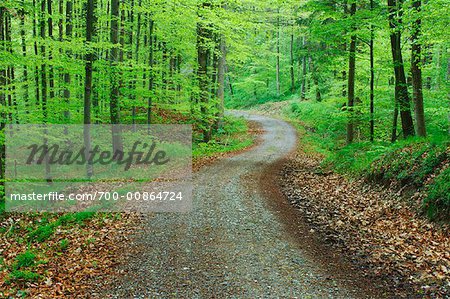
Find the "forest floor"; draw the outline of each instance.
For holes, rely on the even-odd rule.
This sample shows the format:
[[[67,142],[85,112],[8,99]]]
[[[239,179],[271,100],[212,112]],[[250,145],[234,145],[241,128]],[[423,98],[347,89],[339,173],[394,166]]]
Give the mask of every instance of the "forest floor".
[[[322,168],[323,155],[317,152],[304,137],[305,127],[297,131],[299,135],[297,150],[289,156],[278,173],[278,183],[290,203],[298,209],[310,230],[310,237],[315,239],[323,245],[352,263],[362,275],[380,284],[388,283],[395,291],[398,297],[417,298],[449,298],[450,290],[450,232],[448,226],[431,222],[420,213],[407,197],[415,191],[404,192],[395,185],[389,186],[369,183],[362,179],[351,179]],[[268,103],[257,108],[257,113],[274,117],[282,115],[289,102]],[[302,124],[295,123],[298,128]]]
[[[91,286],[86,284],[86,281],[110,273],[118,261],[118,256],[129,249],[130,238],[152,215],[145,216],[132,213],[81,213],[72,214],[8,213],[0,213],[0,298],[91,298],[90,293]],[[215,138],[215,143],[212,147],[207,146],[196,152],[193,158],[193,171],[196,172],[220,159],[234,156],[252,148],[258,144],[258,137],[261,132],[260,124],[253,122],[245,122],[238,120],[230,120],[228,124],[234,126],[233,130]]]
[[[89,295],[100,298],[339,298],[368,298],[393,297],[392,290],[385,285],[375,284],[363,277],[350,263],[346,263],[337,255],[323,248],[309,237],[309,232],[299,211],[293,208],[279,191],[276,176],[284,162],[284,158],[296,149],[296,130],[284,121],[260,116],[246,115],[250,120],[260,122],[263,132],[257,145],[246,151],[205,166],[194,175],[193,212],[186,214],[157,214],[142,218],[144,222],[131,238],[127,250],[118,257],[119,265],[112,270],[116,275],[92,278],[91,284],[96,292]]]

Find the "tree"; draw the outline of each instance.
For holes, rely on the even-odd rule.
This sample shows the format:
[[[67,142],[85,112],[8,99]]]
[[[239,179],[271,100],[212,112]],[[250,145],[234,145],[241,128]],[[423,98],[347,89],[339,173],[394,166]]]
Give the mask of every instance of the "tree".
[[[347,144],[353,143],[354,138],[354,114],[355,92],[355,86],[356,64],[356,41],[357,37],[356,37],[355,33],[352,33],[349,51],[349,60],[348,83],[348,98],[347,109],[349,116],[347,127]],[[352,2],[350,9],[350,16],[354,16],[356,12],[356,2]],[[351,30],[355,30],[354,25],[353,25]]]
[[[111,14],[110,37],[110,41],[113,46],[110,52],[111,82],[112,87],[111,91],[110,106],[110,112],[112,128],[112,142],[114,155],[119,152],[123,152],[123,147],[121,135],[120,120],[120,114],[119,93],[121,85],[120,73],[118,63],[120,58],[118,45],[119,39],[119,0],[111,0]]]
[[[411,72],[412,76],[413,94],[413,99],[415,111],[415,116],[417,128],[417,135],[422,137],[426,137],[425,115],[424,110],[423,96],[422,85],[422,78],[421,61],[422,61],[420,37],[421,31],[421,15],[420,17],[422,1],[420,0],[413,0],[412,7],[413,5],[413,11],[416,16],[412,26],[412,37]]]
[[[413,120],[411,114],[410,100],[405,73],[403,61],[401,41],[402,8],[403,0],[388,0],[388,4],[389,12],[388,17],[391,30],[390,36],[391,42],[391,50],[393,59],[395,78],[395,100],[399,110],[401,119],[403,135],[406,138],[415,135]],[[393,134],[393,140],[395,140],[395,134]],[[396,123],[394,120],[394,127],[396,127]]]
[[[94,0],[88,0],[87,6],[86,19],[86,44],[88,48],[88,52],[85,58],[85,79],[84,102],[84,137],[85,155],[87,162],[87,176],[90,177],[93,175],[93,169],[92,164],[88,161],[89,153],[91,149],[91,135],[90,131],[91,119],[91,106],[92,84],[92,75],[93,71],[92,66],[94,58],[93,53],[92,45],[91,44],[93,35],[95,31],[95,26],[94,13],[95,5]]]
[[[375,29],[373,23],[370,26],[370,39],[369,44],[370,54],[370,141],[374,143],[375,132],[374,105],[374,87],[375,81],[374,58],[374,33]],[[374,0],[370,0],[370,7],[371,13],[373,13],[374,7]]]
[[[208,64],[208,58],[210,54],[210,50],[208,44],[209,39],[210,41],[211,35],[210,31],[208,28],[203,15],[203,9],[210,9],[210,4],[205,2],[200,6],[199,13],[199,21],[197,24],[197,50],[198,68],[197,72],[199,85],[199,102],[202,120],[201,124],[203,137],[203,142],[209,142],[211,138],[211,129],[208,117],[207,116],[208,110],[209,94],[210,90],[209,87]]]

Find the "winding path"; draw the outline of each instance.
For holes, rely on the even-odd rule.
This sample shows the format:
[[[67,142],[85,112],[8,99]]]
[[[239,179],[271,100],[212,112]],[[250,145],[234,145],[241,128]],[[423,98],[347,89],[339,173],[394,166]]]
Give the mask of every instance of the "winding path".
[[[361,292],[338,279],[328,276],[321,265],[308,256],[283,223],[282,211],[272,205],[274,193],[269,191],[273,183],[270,167],[294,150],[296,145],[296,132],[291,126],[281,120],[235,112],[261,124],[264,132],[258,145],[246,152],[205,167],[194,175],[194,194],[193,211],[188,214],[157,214],[149,219],[144,231],[133,243],[134,251],[119,269],[121,274],[103,296],[113,298],[355,298],[361,298]]]

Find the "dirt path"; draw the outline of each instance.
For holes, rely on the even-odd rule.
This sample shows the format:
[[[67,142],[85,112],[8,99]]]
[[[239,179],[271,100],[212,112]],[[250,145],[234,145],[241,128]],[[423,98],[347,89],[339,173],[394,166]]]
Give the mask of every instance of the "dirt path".
[[[261,123],[264,131],[260,144],[246,152],[205,167],[194,175],[194,208],[190,214],[157,214],[147,219],[145,228],[130,245],[130,252],[126,253],[122,264],[117,270],[118,276],[101,291],[101,297],[118,298],[325,298],[356,298],[371,297],[347,281],[355,278],[351,275],[345,278],[330,275],[325,264],[314,259],[310,245],[299,241],[288,227],[292,222],[286,223],[292,216],[276,203],[276,192],[270,192],[273,181],[271,170],[277,161],[289,154],[296,147],[296,131],[285,122],[261,116],[246,115],[249,119]]]

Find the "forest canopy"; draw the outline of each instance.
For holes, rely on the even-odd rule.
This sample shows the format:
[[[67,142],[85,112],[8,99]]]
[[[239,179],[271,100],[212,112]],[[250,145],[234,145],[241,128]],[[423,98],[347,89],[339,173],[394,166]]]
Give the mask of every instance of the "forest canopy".
[[[208,142],[221,128],[225,104],[229,107],[244,107],[265,102],[290,98],[311,103],[300,107],[312,113],[317,109],[325,112],[319,115],[327,121],[327,134],[334,134],[337,146],[363,141],[393,141],[414,136],[447,136],[449,129],[449,45],[450,3],[446,0],[423,1],[417,0],[380,0],[271,1],[237,0],[233,1],[161,0],[10,0],[0,3],[0,95],[1,131],[7,124],[45,123],[89,124],[93,123],[136,124],[179,122],[193,123],[196,142]],[[0,155],[3,181],[4,137],[2,132]],[[119,136],[113,141],[115,149],[120,149],[121,141]]]

